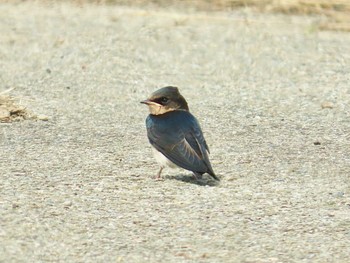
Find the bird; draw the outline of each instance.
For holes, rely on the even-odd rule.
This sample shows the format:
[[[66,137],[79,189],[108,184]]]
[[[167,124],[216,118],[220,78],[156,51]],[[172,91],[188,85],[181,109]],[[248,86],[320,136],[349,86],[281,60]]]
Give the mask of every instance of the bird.
[[[192,172],[196,180],[201,179],[203,174],[208,173],[214,180],[221,181],[214,172],[209,159],[209,148],[204,137],[199,123],[195,117],[190,113],[187,101],[180,93],[178,87],[167,86],[153,92],[146,100],[140,102],[147,105],[150,113],[146,119],[147,136],[149,141],[152,146],[154,156],[161,167],[155,178],[160,180],[163,169],[168,166],[172,168],[179,167]]]

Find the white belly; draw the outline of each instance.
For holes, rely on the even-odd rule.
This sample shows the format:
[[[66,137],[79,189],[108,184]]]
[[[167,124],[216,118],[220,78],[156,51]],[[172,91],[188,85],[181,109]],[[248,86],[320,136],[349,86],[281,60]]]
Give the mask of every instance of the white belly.
[[[167,166],[173,168],[174,168],[178,166],[176,165],[172,162],[165,156],[160,152],[153,147],[152,146],[153,154],[154,156],[157,161],[160,165],[163,168]]]

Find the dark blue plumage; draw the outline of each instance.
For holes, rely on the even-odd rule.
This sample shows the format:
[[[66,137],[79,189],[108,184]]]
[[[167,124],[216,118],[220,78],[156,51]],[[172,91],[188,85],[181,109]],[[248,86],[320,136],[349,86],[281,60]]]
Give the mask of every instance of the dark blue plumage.
[[[172,167],[177,166],[193,172],[196,178],[200,177],[202,174],[207,173],[217,180],[220,180],[215,174],[211,166],[208,156],[209,150],[203,135],[199,124],[195,117],[189,112],[189,108],[186,100],[180,93],[177,87],[167,86],[152,93],[148,99],[140,102],[148,106],[150,113],[146,120],[148,138],[154,150],[154,155],[157,161],[160,165],[160,169],[155,178],[160,179],[162,170],[167,166]]]
[[[209,149],[204,138],[199,124],[195,117],[190,112],[183,110],[176,110],[174,111],[170,111],[160,115],[149,115],[146,120],[148,138],[153,147],[154,147],[172,162],[178,166],[191,171],[198,175],[206,173],[210,174],[214,179],[219,180],[216,176],[211,166],[208,156]]]

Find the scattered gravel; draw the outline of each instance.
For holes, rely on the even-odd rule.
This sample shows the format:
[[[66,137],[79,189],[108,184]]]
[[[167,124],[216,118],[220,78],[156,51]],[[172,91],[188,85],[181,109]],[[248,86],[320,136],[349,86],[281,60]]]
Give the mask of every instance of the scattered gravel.
[[[350,153],[350,87],[350,34],[317,31],[313,25],[318,18],[255,14],[248,11],[213,13],[142,9],[113,6],[54,4],[39,5],[27,2],[0,5],[0,92],[13,87],[11,95],[18,98],[25,107],[47,121],[29,120],[0,124],[0,262],[268,262],[350,262]],[[163,182],[152,180],[158,169],[147,140],[144,120],[149,112],[140,102],[154,90],[167,85],[176,85],[188,100],[190,109],[200,122],[210,148],[213,168],[222,178],[220,185],[196,184],[188,171],[166,169]]]

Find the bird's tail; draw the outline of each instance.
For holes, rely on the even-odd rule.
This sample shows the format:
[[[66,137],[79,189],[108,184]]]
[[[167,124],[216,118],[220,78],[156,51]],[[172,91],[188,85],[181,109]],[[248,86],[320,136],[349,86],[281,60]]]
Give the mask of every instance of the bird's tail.
[[[211,170],[210,170],[205,173],[207,173],[214,179],[218,181],[220,181],[220,178],[216,176],[214,172]],[[202,175],[206,172],[193,172],[196,179],[198,179],[202,178]]]
[[[218,177],[213,173],[215,172],[210,171],[212,172],[208,172],[209,175],[213,177],[212,178],[218,181],[220,181],[219,177]]]

